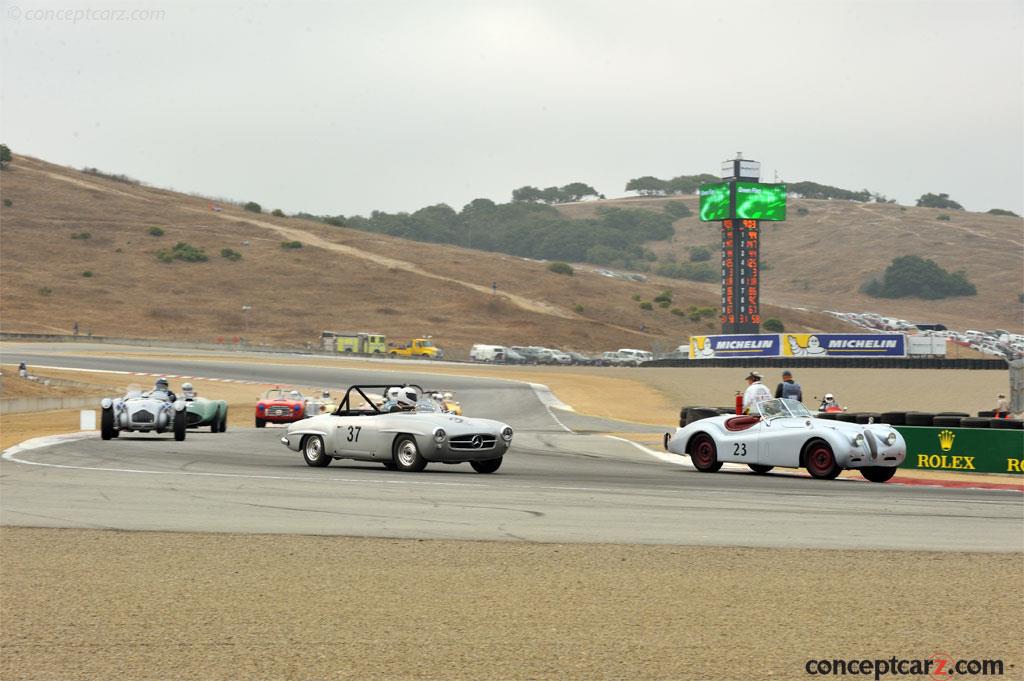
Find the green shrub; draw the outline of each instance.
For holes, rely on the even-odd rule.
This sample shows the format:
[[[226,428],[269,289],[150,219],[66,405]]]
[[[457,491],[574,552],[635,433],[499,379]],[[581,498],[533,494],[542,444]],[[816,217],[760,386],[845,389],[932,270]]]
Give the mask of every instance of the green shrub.
[[[285,217],[285,216],[284,212],[280,209],[274,209],[271,214],[272,216],[281,217]]]
[[[584,311],[584,306],[580,304],[576,304],[574,307],[574,311],[578,314],[582,314]]]
[[[82,232],[74,233],[71,236],[72,239],[79,240],[87,240],[91,238],[91,234],[86,231]]]
[[[114,174],[101,171],[96,168],[84,167],[82,171],[88,174],[131,185],[139,185],[140,181],[122,174]]]
[[[677,264],[666,263],[658,266],[655,270],[656,274],[671,278],[688,280],[702,282],[714,282],[720,278],[720,273],[707,263],[694,263]]]
[[[303,247],[303,245],[300,241],[294,240],[292,241],[285,241],[281,242],[281,247],[284,249],[298,249]]]
[[[950,198],[948,194],[944,193],[935,194],[931,193],[926,193],[919,198],[915,204],[919,207],[926,207],[943,209],[964,210],[962,205]]]
[[[993,215],[998,216],[1019,217],[1014,211],[1007,210],[995,208],[987,211],[987,213]],[[5,201],[5,205],[8,205],[6,199]]]
[[[799,216],[804,216],[808,215],[810,211],[805,207],[800,206],[802,207],[797,207],[796,211]]]
[[[673,308],[670,312],[674,315],[682,317],[686,315],[686,312],[679,308]]]
[[[762,326],[763,330],[779,333],[786,331],[783,324],[778,318],[768,318],[763,322]]]
[[[224,258],[231,261],[237,261],[242,258],[242,254],[229,248],[224,248],[220,250],[220,255]]]
[[[156,256],[161,262],[169,263],[175,260],[181,260],[187,262],[206,262],[208,258],[203,249],[192,246],[185,242],[177,242],[173,248],[169,249],[162,249],[157,252]]]
[[[250,201],[243,205],[244,210],[251,212],[257,213],[261,213],[262,211],[260,204]]]
[[[3,203],[4,207],[9,207],[13,206],[13,203],[11,199],[5,198],[4,200],[3,198]]]
[[[897,298],[912,297],[931,300],[957,296],[969,296],[977,294],[976,287],[968,281],[964,271],[949,273],[932,260],[910,255],[895,258],[885,271],[881,279],[873,279],[867,282],[861,287],[861,291],[869,296],[885,298]]]
[[[641,299],[641,298],[640,294],[635,294],[632,296],[632,300],[639,302]]]
[[[670,201],[665,203],[663,208],[665,213],[676,219],[684,218],[692,216],[693,212],[686,203],[679,201]]]
[[[90,278],[93,277],[93,272],[89,270],[87,270],[82,272],[82,276],[86,278]]]
[[[162,237],[165,233],[163,229],[157,226],[149,228],[148,234],[155,237]]]
[[[689,256],[691,262],[705,262],[711,260],[711,251],[706,247],[698,246],[691,249]]]
[[[671,305],[671,301],[662,301],[658,303],[658,304],[660,308],[666,309]]]
[[[11,162],[12,158],[12,154],[9,147],[5,144],[0,144],[0,169],[4,168]]]
[[[665,290],[654,298],[654,303],[672,303],[672,292],[668,290]]]
[[[574,268],[566,262],[553,262],[548,266],[548,270],[554,273],[569,276],[574,276]]]
[[[653,306],[651,302],[647,301],[645,301],[640,303],[639,307],[643,310],[653,310]]]
[[[947,214],[939,214],[936,219],[940,221],[950,221],[951,217]]]

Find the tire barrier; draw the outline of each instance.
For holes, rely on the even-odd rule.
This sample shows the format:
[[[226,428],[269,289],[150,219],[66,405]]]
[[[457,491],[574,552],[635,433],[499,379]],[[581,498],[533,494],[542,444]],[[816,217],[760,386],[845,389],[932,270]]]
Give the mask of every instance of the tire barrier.
[[[648,361],[638,365],[642,367],[710,368],[754,368],[765,369],[778,368],[782,369],[819,368],[872,368],[895,369],[957,369],[980,370],[1007,370],[1007,360],[995,358],[990,359],[910,358],[849,358],[843,357],[821,358],[771,357],[743,358],[692,360],[685,358],[667,358]]]
[[[842,412],[837,412],[836,415],[836,420],[846,422],[853,423],[857,422],[858,413]]]
[[[932,426],[935,414],[926,412],[907,412],[905,422],[906,425],[911,426]]]
[[[906,418],[907,412],[885,412],[880,414],[880,422],[892,425],[906,425]]]
[[[1011,419],[993,418],[990,423],[990,428],[1004,430],[1014,429],[1015,430],[1024,429],[1024,421],[1016,419]]]
[[[719,415],[719,411],[715,408],[709,407],[688,407],[685,412],[685,421],[684,425],[688,425],[693,422],[699,420],[712,417]]]
[[[977,412],[977,417],[995,417],[995,410],[985,410]]]
[[[961,419],[961,427],[970,428],[989,428],[990,424],[993,419],[988,417],[969,417]]]
[[[957,416],[941,415],[937,415],[931,420],[933,421],[932,425],[936,427],[961,427],[962,425],[963,417]]]
[[[818,418],[829,420],[837,420],[838,412],[821,412],[817,414]]]
[[[855,415],[855,422],[859,424],[877,423],[881,422],[880,418],[882,414],[876,413],[859,413]]]

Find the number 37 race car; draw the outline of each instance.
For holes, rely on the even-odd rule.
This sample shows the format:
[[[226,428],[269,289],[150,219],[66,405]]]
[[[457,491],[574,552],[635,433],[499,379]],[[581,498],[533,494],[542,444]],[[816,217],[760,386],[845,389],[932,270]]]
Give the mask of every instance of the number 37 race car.
[[[746,463],[755,473],[766,473],[774,467],[805,468],[811,476],[821,479],[834,479],[844,469],[859,470],[865,479],[874,482],[884,482],[890,480],[906,457],[906,444],[902,435],[886,424],[859,424],[819,419],[814,416],[798,401],[787,399],[771,399],[756,405],[756,414],[719,416],[697,420],[664,436],[664,444],[667,451],[681,455],[688,455],[697,471],[712,472],[719,470],[725,462]]]
[[[430,462],[453,464],[468,462],[478,473],[492,473],[498,470],[512,441],[513,431],[508,425],[494,420],[464,417],[443,410],[436,399],[416,386],[359,385],[350,387],[334,412],[315,416],[290,424],[280,442],[292,450],[301,452],[307,465],[315,467],[328,466],[334,458],[377,462],[392,470],[421,471]],[[403,407],[380,405],[377,393],[387,394],[397,387],[410,397]]]

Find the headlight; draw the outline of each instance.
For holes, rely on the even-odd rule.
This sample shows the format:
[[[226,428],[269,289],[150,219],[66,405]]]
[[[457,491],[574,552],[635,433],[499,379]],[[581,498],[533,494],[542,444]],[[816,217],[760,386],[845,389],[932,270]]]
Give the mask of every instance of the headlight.
[[[440,428],[436,428],[433,433],[433,438],[437,444],[442,444],[445,440],[447,436],[445,431]]]
[[[864,437],[862,433],[858,433],[852,440],[853,446],[858,447],[862,446],[864,442]]]
[[[101,408],[105,409],[110,408],[113,406],[113,401],[109,398],[103,398],[101,401]]]
[[[506,426],[501,432],[501,436],[506,443],[511,441],[513,436],[513,432],[511,428]]]
[[[886,436],[884,440],[887,445],[891,446],[895,444],[897,440],[897,435],[895,431],[890,431]]]

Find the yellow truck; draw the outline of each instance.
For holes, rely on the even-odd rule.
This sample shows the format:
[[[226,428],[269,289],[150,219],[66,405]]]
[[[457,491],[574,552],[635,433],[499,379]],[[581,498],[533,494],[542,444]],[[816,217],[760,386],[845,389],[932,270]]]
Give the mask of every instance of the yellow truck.
[[[413,339],[408,343],[388,343],[388,352],[391,357],[412,357],[436,359],[441,359],[444,355],[443,350],[433,345],[430,336],[426,338],[417,338]]]
[[[371,355],[376,354],[385,354],[388,350],[385,336],[381,334],[369,333],[349,333],[324,331],[321,335],[322,342],[324,349],[342,353]]]

